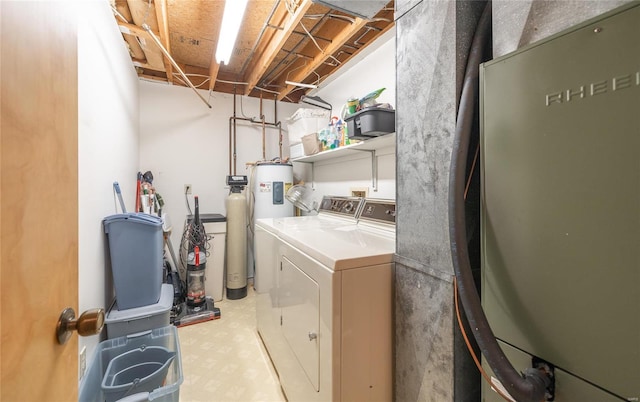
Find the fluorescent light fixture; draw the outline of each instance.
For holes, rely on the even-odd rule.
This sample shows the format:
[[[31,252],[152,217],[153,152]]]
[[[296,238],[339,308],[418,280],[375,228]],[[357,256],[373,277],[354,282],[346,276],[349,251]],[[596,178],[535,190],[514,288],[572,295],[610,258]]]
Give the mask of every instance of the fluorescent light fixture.
[[[222,23],[216,51],[216,60],[219,64],[223,63],[228,64],[232,53],[248,0],[226,0],[225,3]]]
[[[318,87],[317,85],[313,84],[309,84],[291,81],[286,80],[285,82],[287,85],[291,85],[301,87],[313,89],[317,89]]]
[[[312,0],[313,3],[318,3],[337,10],[365,19],[372,19],[379,11],[383,9],[388,2],[388,0]]]
[[[300,98],[300,102],[315,106],[326,110],[332,111],[332,105],[327,102],[319,97],[317,96],[308,96],[304,95]]]

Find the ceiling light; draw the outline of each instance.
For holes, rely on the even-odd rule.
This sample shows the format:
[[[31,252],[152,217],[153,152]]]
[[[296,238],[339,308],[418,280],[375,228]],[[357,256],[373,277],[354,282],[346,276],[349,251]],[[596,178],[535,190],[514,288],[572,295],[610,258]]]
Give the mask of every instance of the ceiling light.
[[[223,18],[216,51],[216,61],[220,64],[224,63],[228,65],[241,24],[248,0],[226,0],[225,2]]]
[[[285,83],[288,85],[296,86],[301,87],[313,89],[317,89],[318,87],[317,85],[313,84],[309,84],[291,81],[286,80]]]
[[[333,9],[339,10],[358,17],[366,19],[372,19],[379,11],[383,9],[388,2],[388,0],[368,0],[364,1],[358,0],[312,0],[312,2],[321,4]]]
[[[300,98],[300,102],[315,106],[327,110],[332,111],[332,105],[327,102],[321,98],[317,96],[308,96],[304,95]]]

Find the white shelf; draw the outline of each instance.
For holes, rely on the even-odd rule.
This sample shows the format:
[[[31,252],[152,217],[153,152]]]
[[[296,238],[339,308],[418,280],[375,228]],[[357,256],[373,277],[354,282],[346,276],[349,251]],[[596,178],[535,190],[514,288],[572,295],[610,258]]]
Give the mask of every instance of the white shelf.
[[[386,147],[395,146],[396,135],[394,132],[386,135],[381,136],[362,141],[358,143],[325,151],[312,155],[299,157],[291,160],[293,162],[312,163],[325,160],[341,157],[358,153],[361,151],[372,151]]]
[[[380,136],[357,143],[334,149],[321,152],[313,155],[300,157],[290,161],[294,162],[311,163],[312,187],[314,182],[314,163],[316,162],[352,155],[359,154],[364,151],[370,153],[371,163],[371,170],[372,188],[374,192],[377,191],[378,171],[376,150],[396,145],[396,133],[391,133],[386,135]]]

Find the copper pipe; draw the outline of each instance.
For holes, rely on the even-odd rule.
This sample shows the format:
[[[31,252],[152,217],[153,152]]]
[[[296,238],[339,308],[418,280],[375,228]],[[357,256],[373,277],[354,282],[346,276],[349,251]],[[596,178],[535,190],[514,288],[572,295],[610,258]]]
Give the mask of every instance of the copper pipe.
[[[236,92],[237,86],[234,85],[234,94],[233,99],[234,103],[233,108],[233,174],[236,175],[237,165],[237,145],[236,140],[237,136],[236,111]]]
[[[232,121],[233,117],[230,117],[229,120],[229,174],[231,177],[232,173]]]
[[[282,143],[283,145],[282,123],[278,121],[274,123],[266,122],[266,118],[263,112],[263,98],[261,92],[260,103],[260,121],[253,118],[237,117],[236,95],[237,95],[236,87],[234,87],[233,116],[229,118],[229,175],[235,175],[237,170],[237,120],[246,121],[253,124],[262,124],[262,156],[263,160],[266,160],[266,126],[278,128],[279,132],[279,158],[282,159]],[[274,116],[277,121],[277,94],[274,98]]]
[[[279,143],[279,160],[282,160],[282,139],[283,141],[282,132],[282,127],[281,122],[278,121],[277,104],[277,96],[278,95],[274,96],[274,121],[277,121],[276,125],[278,126],[279,130],[278,145]]]
[[[277,123],[279,130],[279,159],[282,160],[282,150],[283,142],[282,127],[281,122],[279,122]]]
[[[263,94],[264,93],[260,92],[260,115],[262,126],[262,160],[266,160],[266,139],[265,116],[263,113]]]

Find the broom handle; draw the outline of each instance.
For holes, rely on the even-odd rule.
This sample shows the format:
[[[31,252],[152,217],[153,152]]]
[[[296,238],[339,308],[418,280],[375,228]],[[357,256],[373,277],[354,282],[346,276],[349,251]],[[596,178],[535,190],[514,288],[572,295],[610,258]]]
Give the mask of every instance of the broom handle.
[[[140,194],[142,174],[139,171],[137,175],[136,193],[135,208],[135,212],[140,212],[141,204]]]
[[[122,211],[123,214],[127,213],[126,212],[126,208],[123,199],[120,187],[118,182],[117,181],[113,183],[113,186],[119,201]]]

